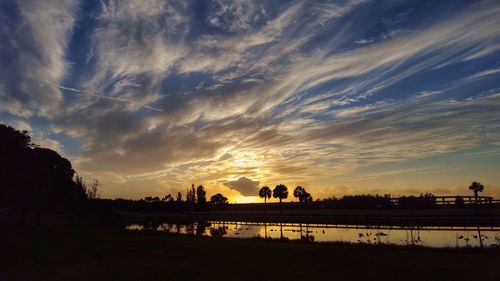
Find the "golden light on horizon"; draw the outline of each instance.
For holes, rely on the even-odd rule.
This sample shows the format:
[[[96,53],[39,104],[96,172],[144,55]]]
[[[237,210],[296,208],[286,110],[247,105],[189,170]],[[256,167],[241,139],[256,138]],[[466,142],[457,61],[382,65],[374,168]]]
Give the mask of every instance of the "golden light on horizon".
[[[229,199],[230,203],[258,203],[260,199],[258,196],[236,196]]]

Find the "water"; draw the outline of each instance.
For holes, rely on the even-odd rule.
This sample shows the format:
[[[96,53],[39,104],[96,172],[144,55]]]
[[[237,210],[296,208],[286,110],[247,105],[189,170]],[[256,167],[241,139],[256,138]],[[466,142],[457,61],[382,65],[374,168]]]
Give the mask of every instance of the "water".
[[[500,227],[464,227],[396,226],[369,226],[347,225],[272,223],[201,221],[202,222],[178,223],[155,223],[149,222],[127,225],[124,229],[132,231],[153,231],[217,237],[250,238],[256,237],[267,238],[284,238],[292,240],[301,240],[323,242],[343,242],[377,244],[416,245],[432,247],[479,247],[482,241],[484,247],[495,247],[500,246]]]

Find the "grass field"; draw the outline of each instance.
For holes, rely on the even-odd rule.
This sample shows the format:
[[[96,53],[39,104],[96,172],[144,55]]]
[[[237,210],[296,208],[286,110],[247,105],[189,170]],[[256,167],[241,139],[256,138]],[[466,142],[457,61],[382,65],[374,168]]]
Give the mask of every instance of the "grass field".
[[[500,251],[496,249],[424,249],[337,244],[307,243],[250,239],[230,239],[182,236],[148,233],[133,233],[104,229],[96,229],[80,227],[65,227],[65,228],[10,230],[1,232],[0,280],[184,280],[497,280],[500,275]]]

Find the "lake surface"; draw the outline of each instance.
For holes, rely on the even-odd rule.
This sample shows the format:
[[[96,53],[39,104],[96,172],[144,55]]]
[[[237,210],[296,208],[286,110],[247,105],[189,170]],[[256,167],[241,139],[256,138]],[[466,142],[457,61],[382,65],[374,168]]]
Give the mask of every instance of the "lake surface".
[[[500,227],[471,227],[399,226],[371,226],[315,224],[237,222],[203,221],[185,223],[154,223],[149,221],[142,223],[128,224],[125,229],[131,231],[153,231],[203,236],[242,238],[251,238],[255,237],[268,238],[284,238],[292,240],[301,240],[323,242],[347,242],[356,243],[410,245],[419,245],[431,247],[479,247],[483,243],[484,247],[493,247],[500,246]]]

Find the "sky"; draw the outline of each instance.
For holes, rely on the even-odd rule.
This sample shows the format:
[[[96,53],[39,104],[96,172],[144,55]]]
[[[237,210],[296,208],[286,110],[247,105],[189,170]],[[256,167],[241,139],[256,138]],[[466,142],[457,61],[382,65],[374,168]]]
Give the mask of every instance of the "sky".
[[[474,180],[486,185],[485,194],[500,197],[500,7],[500,1],[398,1],[394,0],[295,1],[221,0],[175,1],[153,0],[0,0],[0,122],[29,131],[34,143],[56,150],[71,161],[76,171],[87,180],[99,179],[101,198],[141,198],[185,191],[192,184],[205,186],[209,196],[221,192],[233,202],[253,202],[259,186],[285,184],[291,189],[301,184],[316,198],[369,193],[390,194],[394,196],[430,192],[439,195],[471,194],[467,187]]]

